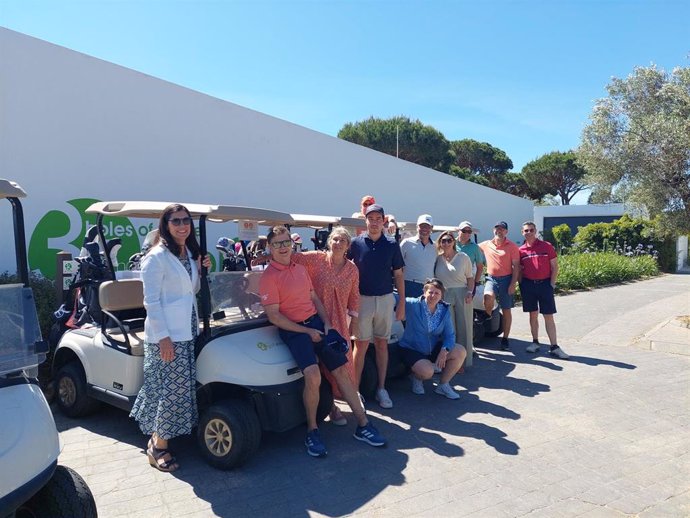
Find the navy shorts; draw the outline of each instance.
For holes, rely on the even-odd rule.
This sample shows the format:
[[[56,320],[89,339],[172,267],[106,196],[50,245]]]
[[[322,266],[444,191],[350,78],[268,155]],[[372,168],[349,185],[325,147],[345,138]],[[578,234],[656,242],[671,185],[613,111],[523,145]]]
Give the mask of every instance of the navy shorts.
[[[514,296],[508,292],[512,279],[512,275],[495,277],[487,274],[485,285],[484,292],[490,291],[494,293],[497,299],[500,309],[511,309],[514,305]]]
[[[520,283],[520,287],[523,303],[523,312],[533,312],[539,310],[540,314],[550,315],[556,313],[556,309],[554,291],[550,279],[540,280],[536,280],[523,279]]]
[[[405,347],[399,346],[399,351],[402,362],[407,368],[411,368],[418,360],[428,360],[434,363],[442,347],[442,343],[438,343],[433,349],[431,354],[427,355],[415,350]]]
[[[339,352],[326,345],[325,339],[318,342],[313,342],[308,334],[304,333],[284,330],[279,328],[279,335],[289,349],[299,368],[303,371],[309,366],[317,364],[317,358],[330,373],[348,362],[346,354]],[[324,331],[324,324],[319,316],[315,314],[304,322],[298,324],[314,329]]]

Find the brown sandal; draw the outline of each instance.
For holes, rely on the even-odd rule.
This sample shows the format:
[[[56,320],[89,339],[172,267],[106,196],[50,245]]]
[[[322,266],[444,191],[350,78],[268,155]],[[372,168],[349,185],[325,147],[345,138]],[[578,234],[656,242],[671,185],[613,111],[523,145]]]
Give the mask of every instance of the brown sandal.
[[[149,447],[147,450],[147,456],[151,466],[163,472],[175,472],[179,467],[176,462],[176,458],[171,453],[168,449],[158,449],[149,442]],[[162,458],[166,455],[170,455],[170,458],[166,460]]]

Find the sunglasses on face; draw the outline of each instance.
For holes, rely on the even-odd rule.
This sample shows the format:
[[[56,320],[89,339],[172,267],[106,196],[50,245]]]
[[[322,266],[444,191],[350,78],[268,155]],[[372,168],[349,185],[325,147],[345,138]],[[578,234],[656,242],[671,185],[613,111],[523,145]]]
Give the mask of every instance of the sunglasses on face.
[[[452,244],[454,240],[449,238],[444,238],[439,241],[443,244]]]
[[[178,227],[183,225],[186,226],[190,225],[192,221],[192,217],[184,217],[182,218],[172,218],[168,220],[170,224],[171,222],[174,226]]]
[[[526,229],[523,229],[523,233],[531,233],[535,232],[535,230],[530,228]]]
[[[461,233],[466,234],[471,234],[472,232],[472,230],[470,229],[463,229],[462,228]]]
[[[290,238],[289,240],[275,241],[271,243],[271,247],[275,249],[288,248],[292,246],[292,241]]]

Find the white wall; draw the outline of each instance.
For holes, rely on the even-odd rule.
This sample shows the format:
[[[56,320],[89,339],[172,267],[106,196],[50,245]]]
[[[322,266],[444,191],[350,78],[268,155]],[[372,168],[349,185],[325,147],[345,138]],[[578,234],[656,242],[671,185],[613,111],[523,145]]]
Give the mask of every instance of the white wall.
[[[489,189],[212,97],[0,27],[0,176],[18,181],[30,195],[25,202],[28,238],[36,222],[52,208],[67,213],[74,227],[74,212],[65,202],[74,198],[90,197],[102,200],[146,199],[258,206],[291,212],[350,216],[363,194],[373,194],[388,212],[394,212],[400,221],[415,220],[419,213],[430,212],[438,224],[455,224],[467,218],[482,230],[480,238],[489,238],[494,221],[504,218],[510,225],[512,238],[519,238],[519,223],[532,217],[532,202]],[[0,247],[0,271],[13,267],[13,253],[6,246]],[[64,248],[73,236],[52,238],[51,245]],[[8,225],[2,225],[2,240],[7,239]]]

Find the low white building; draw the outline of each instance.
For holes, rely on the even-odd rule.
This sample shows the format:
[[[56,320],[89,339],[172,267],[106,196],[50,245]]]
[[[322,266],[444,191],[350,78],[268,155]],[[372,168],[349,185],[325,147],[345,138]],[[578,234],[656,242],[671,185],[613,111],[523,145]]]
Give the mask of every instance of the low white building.
[[[509,222],[512,238],[519,239],[519,223],[532,217],[533,203],[524,199],[468,182],[128,69],[0,27],[0,176],[19,182],[29,194],[25,206],[30,267],[52,277],[57,250],[76,252],[89,219],[82,212],[93,200],[145,199],[257,206],[290,212],[348,216],[357,208],[362,195],[370,194],[400,221],[414,221],[419,213],[431,213],[439,224],[452,225],[469,218],[481,230],[480,239],[489,238],[494,222],[499,219]],[[111,232],[131,241],[144,235],[152,222],[125,222],[113,222]],[[12,247],[0,247],[0,271],[13,268]],[[8,225],[0,226],[3,244],[12,236]]]

